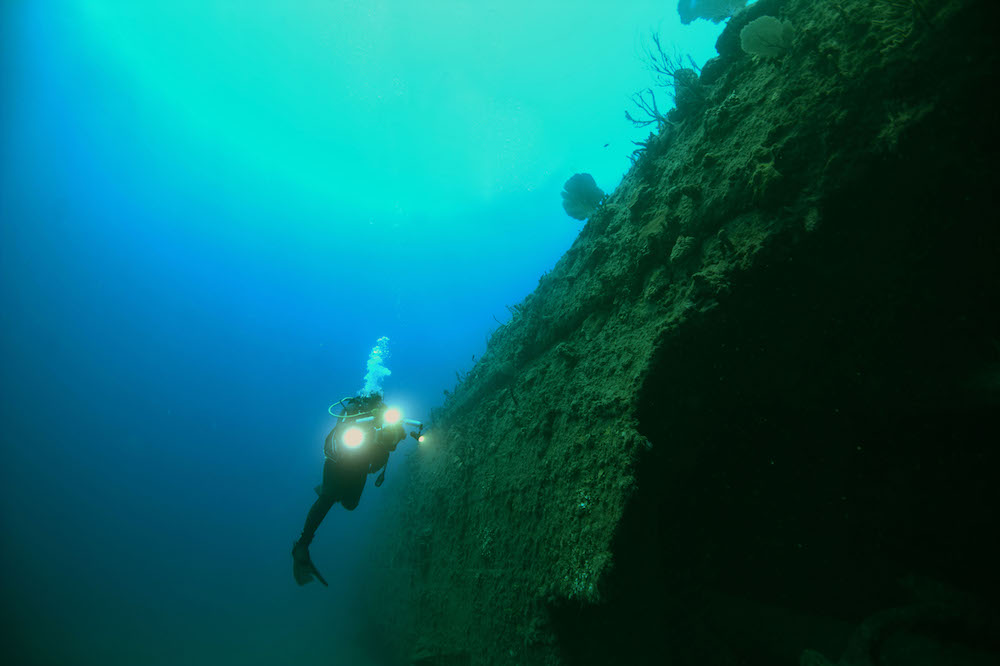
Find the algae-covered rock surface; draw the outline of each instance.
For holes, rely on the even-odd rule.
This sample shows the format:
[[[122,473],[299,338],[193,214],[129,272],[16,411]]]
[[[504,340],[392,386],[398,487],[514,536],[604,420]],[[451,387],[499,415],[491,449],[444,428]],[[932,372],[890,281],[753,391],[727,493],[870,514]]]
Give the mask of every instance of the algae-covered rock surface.
[[[490,340],[485,354],[434,415],[426,444],[406,460],[407,487],[383,522],[372,556],[371,623],[404,664],[997,664],[998,547],[996,541],[1000,383],[1000,241],[996,212],[998,112],[988,101],[997,68],[995,4],[984,0],[761,0],[732,17],[698,83],[704,93],[651,139],[621,183],[591,217],[574,244]],[[740,31],[759,16],[774,16],[792,27],[790,46],[777,58],[752,57],[740,48]]]

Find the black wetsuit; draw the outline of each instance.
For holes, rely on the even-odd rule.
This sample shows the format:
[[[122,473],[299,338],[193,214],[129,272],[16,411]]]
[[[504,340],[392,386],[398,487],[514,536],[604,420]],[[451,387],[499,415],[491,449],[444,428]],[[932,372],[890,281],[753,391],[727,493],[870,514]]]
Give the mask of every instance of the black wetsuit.
[[[330,509],[338,501],[348,510],[356,509],[366,483],[368,474],[377,472],[385,467],[390,453],[405,436],[402,425],[384,426],[378,431],[368,430],[365,437],[370,439],[359,450],[338,454],[334,443],[339,440],[345,430],[355,424],[352,419],[340,423],[328,434],[324,445],[325,461],[323,471],[323,483],[315,489],[319,496],[309,511],[299,543],[306,546],[310,544],[316,531]]]

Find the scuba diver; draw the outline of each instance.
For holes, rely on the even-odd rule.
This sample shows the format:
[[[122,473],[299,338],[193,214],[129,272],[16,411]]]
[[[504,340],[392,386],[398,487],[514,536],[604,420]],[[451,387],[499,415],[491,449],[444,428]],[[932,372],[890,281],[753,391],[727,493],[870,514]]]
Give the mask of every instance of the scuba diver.
[[[420,430],[409,432],[416,439],[422,442],[423,423],[410,419],[403,419],[399,409],[386,407],[380,392],[362,393],[357,396],[343,399],[329,407],[329,412],[339,421],[325,438],[324,449],[325,459],[321,484],[314,489],[318,496],[308,513],[301,536],[293,545],[293,573],[297,583],[302,586],[316,578],[325,586],[329,585],[310,560],[309,547],[319,526],[332,506],[339,501],[349,512],[357,507],[368,476],[381,471],[375,482],[376,487],[382,486],[389,455],[406,436],[404,424],[418,426]],[[338,403],[341,408],[337,414],[333,411]]]

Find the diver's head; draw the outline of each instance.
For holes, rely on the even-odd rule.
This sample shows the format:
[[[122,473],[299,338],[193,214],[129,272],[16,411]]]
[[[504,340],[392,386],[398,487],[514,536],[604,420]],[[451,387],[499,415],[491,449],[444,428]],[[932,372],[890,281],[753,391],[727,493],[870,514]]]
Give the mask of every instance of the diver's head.
[[[354,412],[367,412],[384,405],[382,393],[375,392],[370,394],[360,394],[348,400],[348,404]]]

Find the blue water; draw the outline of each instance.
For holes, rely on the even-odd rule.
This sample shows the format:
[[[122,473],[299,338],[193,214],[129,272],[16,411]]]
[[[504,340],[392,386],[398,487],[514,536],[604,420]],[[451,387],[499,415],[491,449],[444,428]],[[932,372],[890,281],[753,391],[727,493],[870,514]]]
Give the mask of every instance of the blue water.
[[[701,63],[711,56],[719,27],[703,21],[681,28],[671,3],[637,1],[618,11],[598,2],[234,2],[9,1],[2,4],[2,143],[0,149],[2,372],[1,561],[3,662],[15,664],[380,664],[353,612],[368,570],[358,555],[405,478],[391,462],[385,488],[368,487],[356,512],[333,507],[311,550],[332,587],[294,585],[289,554],[320,478],[328,404],[361,388],[368,352],[379,336],[390,337],[386,398],[422,419],[484,349],[486,337],[570,246],[582,225],[560,210],[561,184],[576,171],[589,171],[606,191],[618,185],[636,141],[649,133],[624,121],[630,94],[651,84],[639,53],[651,28]],[[395,456],[419,456],[411,439]]]

